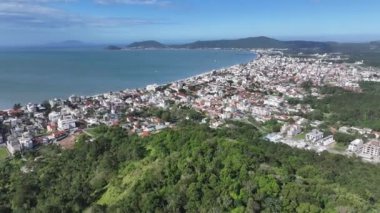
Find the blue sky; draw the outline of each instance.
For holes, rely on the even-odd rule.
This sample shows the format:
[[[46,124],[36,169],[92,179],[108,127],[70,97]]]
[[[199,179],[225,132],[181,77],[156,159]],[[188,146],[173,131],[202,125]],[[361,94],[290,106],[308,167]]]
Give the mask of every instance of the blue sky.
[[[0,0],[0,45],[12,45],[19,44],[23,45],[36,44],[67,40],[80,40],[93,43],[127,43],[133,41],[151,39],[172,43],[200,40],[257,36],[268,36],[280,39],[298,39],[352,41],[380,40],[380,1],[376,0]]]

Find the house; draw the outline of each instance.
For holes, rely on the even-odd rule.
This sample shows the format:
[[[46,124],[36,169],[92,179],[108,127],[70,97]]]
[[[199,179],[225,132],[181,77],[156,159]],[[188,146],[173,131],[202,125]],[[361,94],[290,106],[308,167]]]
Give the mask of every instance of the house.
[[[9,136],[7,140],[7,148],[10,154],[13,155],[17,152],[21,151],[21,145],[16,137],[10,136]]]
[[[301,127],[298,125],[294,124],[290,125],[288,124],[284,124],[281,129],[281,133],[284,134],[285,134],[287,135],[285,136],[292,137],[296,135],[301,133],[302,131]]]
[[[266,139],[270,141],[270,142],[274,142],[275,143],[279,142],[282,138],[281,134],[275,133],[271,133],[267,135],[266,134],[265,139]]]
[[[269,98],[265,100],[264,101],[264,105],[267,105],[275,107],[279,107],[283,104],[283,100],[281,98],[274,96],[269,96]]]
[[[322,144],[320,145],[327,146],[335,142],[334,137],[333,139],[333,135],[330,135],[326,137],[322,139],[321,139],[320,143]]]
[[[316,129],[313,129],[311,132],[307,133],[305,137],[307,141],[313,142],[314,143],[322,139],[323,137],[323,132],[320,131]]]
[[[352,130],[358,133],[363,135],[364,134],[369,134],[373,131],[371,130],[373,129],[365,128],[351,127]]]
[[[349,130],[350,132],[350,127],[343,126],[341,127],[340,127],[338,131],[342,133],[349,134],[350,134]]]
[[[252,115],[254,116],[258,115],[256,116],[270,116],[271,114],[271,112],[265,108],[263,107],[259,107],[256,106],[252,107]]]
[[[355,139],[354,141],[350,142],[349,147],[348,145],[347,151],[352,152],[361,152],[363,145],[363,140],[361,139]]]
[[[380,141],[374,140],[373,140],[369,142],[365,144],[364,143],[362,150],[360,154],[361,156],[369,158],[380,157]]]
[[[51,123],[47,125],[47,131],[49,132],[53,132],[57,130],[57,126],[56,123]]]
[[[314,120],[316,121],[312,121],[310,124],[311,126],[315,128],[321,125],[322,123],[323,125],[323,121],[322,121]]]
[[[297,125],[304,125],[309,121],[307,119],[303,118],[299,118],[296,122]]]

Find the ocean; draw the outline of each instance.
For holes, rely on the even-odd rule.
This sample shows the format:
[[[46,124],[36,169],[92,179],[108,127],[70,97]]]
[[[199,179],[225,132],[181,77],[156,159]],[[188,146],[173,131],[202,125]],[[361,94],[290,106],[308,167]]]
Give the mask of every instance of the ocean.
[[[255,54],[247,51],[227,50],[136,50],[114,51],[92,48],[86,49],[16,49],[0,50],[0,109],[10,108],[16,103],[26,104],[30,102],[37,103],[53,98],[67,98],[71,95],[92,95],[112,91],[117,91],[129,88],[140,88],[153,83],[162,84],[185,78],[216,69],[247,62],[255,58]]]

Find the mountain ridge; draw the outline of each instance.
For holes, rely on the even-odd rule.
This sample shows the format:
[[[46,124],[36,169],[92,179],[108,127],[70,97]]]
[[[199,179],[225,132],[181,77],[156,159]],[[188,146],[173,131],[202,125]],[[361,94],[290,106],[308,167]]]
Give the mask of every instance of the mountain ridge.
[[[260,36],[258,37],[251,37],[236,39],[227,39],[198,41],[182,44],[178,44],[174,45],[164,44],[154,40],[149,40],[131,43],[125,47],[130,48],[136,48],[140,49],[151,48],[161,49],[166,48],[177,48],[196,49],[209,48],[232,49],[243,49],[266,48],[272,48],[287,49],[293,51],[301,51],[324,52],[341,52],[364,51],[380,51],[380,41],[375,41],[359,43],[343,43],[332,41],[318,41],[296,40],[283,41],[264,36]]]

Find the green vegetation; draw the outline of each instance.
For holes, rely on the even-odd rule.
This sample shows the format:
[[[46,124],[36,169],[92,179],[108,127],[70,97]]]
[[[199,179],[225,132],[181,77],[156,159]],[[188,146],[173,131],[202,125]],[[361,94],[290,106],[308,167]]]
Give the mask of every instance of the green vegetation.
[[[338,132],[334,134],[334,140],[338,143],[340,143],[347,146],[352,141],[356,139],[356,137],[352,135],[339,132]]]
[[[302,100],[297,98],[287,98],[288,104],[293,105],[301,104],[302,102]]]
[[[376,67],[380,67],[380,52],[371,52],[368,51],[364,52],[353,52],[349,53],[350,58],[350,62],[362,61],[363,60],[365,65]]]
[[[188,122],[174,129],[169,129],[146,138],[141,138],[134,135],[129,136],[120,128],[100,127],[94,130],[98,137],[90,143],[88,136],[82,135],[73,150],[61,150],[53,145],[45,147],[35,152],[26,155],[27,163],[18,158],[0,163],[0,212],[165,212],[340,212],[378,212],[380,208],[380,184],[379,180],[380,170],[378,166],[364,163],[355,158],[349,159],[342,156],[325,153],[319,155],[313,152],[295,149],[282,144],[275,144],[262,141],[262,136],[254,126],[237,122],[231,122],[222,129],[214,130],[206,126]],[[25,174],[20,171],[21,166],[28,168],[30,172]]]
[[[129,114],[132,115],[143,117],[150,117],[152,116],[157,117],[161,119],[166,122],[176,123],[178,122],[182,122],[185,120],[201,121],[205,116],[199,112],[193,109],[186,106],[177,105],[173,105],[170,109],[164,109],[152,107]]]
[[[347,146],[341,143],[335,143],[333,148],[335,151],[342,152],[346,151],[347,147]]]
[[[9,155],[6,148],[4,147],[0,147],[0,161],[1,161],[7,158]]]
[[[14,104],[13,108],[14,110],[18,110],[22,108],[22,105],[19,103],[15,103],[17,104]]]
[[[306,133],[302,133],[297,135],[294,137],[294,138],[298,140],[300,140],[305,139]]]
[[[356,93],[336,88],[323,88],[321,92],[327,94],[327,97],[321,100],[316,99],[309,101],[316,110],[311,116],[317,118],[325,120],[332,124],[338,123],[344,125],[348,125],[371,128],[375,130],[380,130],[380,106],[379,102],[380,98],[380,83],[372,82],[361,82],[360,85],[364,91],[360,93]]]
[[[280,132],[281,130],[282,124],[277,121],[278,120],[273,119],[272,120],[266,121],[266,122],[262,124],[262,127],[266,130],[264,131],[268,133],[275,132]]]

